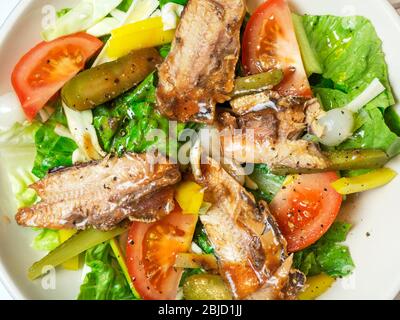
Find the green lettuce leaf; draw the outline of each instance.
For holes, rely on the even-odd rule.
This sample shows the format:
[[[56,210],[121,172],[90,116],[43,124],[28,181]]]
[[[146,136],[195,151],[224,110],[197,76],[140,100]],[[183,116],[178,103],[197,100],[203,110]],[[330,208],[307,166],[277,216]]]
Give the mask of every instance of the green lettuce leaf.
[[[61,9],[56,12],[57,18],[60,18],[66,14],[71,11],[71,8],[65,8]]]
[[[35,134],[40,125],[35,122],[28,125],[15,124],[10,130],[0,132],[0,161],[7,175],[13,193],[15,197],[16,203],[18,208],[31,205],[37,200],[37,196],[34,190],[27,187],[38,179],[31,173],[36,153],[36,149],[34,139]]]
[[[34,204],[38,198],[36,192],[32,189],[28,187],[38,179],[31,172],[36,154],[36,150],[34,137],[41,124],[36,122],[29,124],[16,124],[8,130],[0,132],[0,158],[11,185],[11,189],[15,197],[18,208],[30,206]],[[46,229],[38,229],[39,233],[34,239],[31,245],[33,249],[41,251],[50,251],[59,245],[59,240],[58,231]]]
[[[339,90],[333,89],[335,88],[314,87],[313,90],[314,94],[320,99],[320,101],[324,107],[325,110],[330,110],[335,108],[342,107],[348,103],[350,102],[350,100],[347,94]]]
[[[159,48],[159,52],[162,58],[166,58],[169,53],[171,49],[171,44],[169,43],[170,44],[165,44]]]
[[[51,116],[49,120],[38,129],[35,135],[36,155],[32,172],[37,178],[42,178],[47,174],[49,170],[59,167],[72,165],[72,154],[78,147],[72,139],[60,136],[54,131],[56,125],[60,124],[67,127],[67,120],[60,105],[58,105],[55,113]]]
[[[350,101],[364,91],[374,78],[378,78],[387,90],[372,101],[365,107],[368,109],[379,107],[384,108],[394,104],[394,98],[389,84],[387,67],[384,54],[382,50],[382,43],[377,35],[373,25],[368,19],[358,16],[347,17],[325,16],[312,16],[304,15],[303,20],[308,38],[318,57],[323,67],[323,77],[332,80],[335,84],[335,86],[348,95]]]
[[[160,7],[162,7],[166,4],[171,2],[174,3],[179,4],[185,6],[187,4],[188,0],[161,0],[159,1],[160,3]]]
[[[298,269],[302,271],[305,275],[310,276],[317,275],[321,273],[321,268],[319,264],[316,259],[316,256],[314,251],[310,251],[304,250],[303,251],[297,252],[295,253],[294,258],[294,266]]]
[[[359,148],[370,149],[380,149],[386,151],[390,156],[394,156],[400,153],[399,137],[393,132],[389,128],[386,124],[381,110],[378,108],[366,110],[363,125],[347,140],[338,147],[341,149],[355,149]]]
[[[321,16],[312,16],[304,15],[303,21],[308,38],[324,69],[322,76],[313,77],[311,81],[315,95],[319,98],[325,109],[329,110],[333,108],[342,107],[357,96],[377,77],[387,89],[364,107],[356,117],[356,130],[353,136],[336,148],[341,149],[354,149],[361,148],[382,149],[392,156],[400,154],[400,144],[399,137],[391,131],[384,119],[384,110],[395,103],[388,77],[388,72],[384,54],[382,50],[382,43],[376,33],[372,24],[368,19],[359,16],[349,17]]]
[[[59,234],[57,230],[46,229],[42,229],[39,234],[35,237],[32,243],[32,248],[39,251],[51,251],[55,249],[60,243],[59,236]]]
[[[114,256],[109,242],[105,242],[94,247],[86,251],[85,264],[89,266],[91,270],[86,276],[79,293],[78,300],[133,300],[135,299],[119,265],[116,258]]]
[[[146,139],[147,135],[154,129],[161,129],[167,140],[169,132],[168,120],[155,110],[155,82],[156,80],[153,72],[137,87],[129,91],[116,99],[109,104],[100,106],[94,109],[93,113],[94,117],[93,123],[103,150],[120,155],[127,151],[142,153],[149,148],[156,146],[165,153],[176,149],[176,142],[175,138],[170,145],[154,139]],[[185,124],[177,124],[175,131],[176,137],[184,128]]]
[[[337,221],[337,222],[333,223],[332,225],[322,238],[321,240],[323,241],[332,242],[344,242],[346,239],[347,235],[351,228],[351,224],[349,223]]]
[[[250,177],[258,186],[258,190],[250,190],[255,196],[258,201],[262,199],[268,201],[266,202],[271,202],[273,198],[281,188],[283,183],[285,179],[285,176],[278,176],[271,173],[268,167],[264,164],[257,164],[254,166],[254,170]]]
[[[294,258],[294,266],[306,275],[310,276],[317,275],[323,272],[333,277],[338,277],[345,276],[351,273],[354,268],[354,264],[347,246],[341,244],[346,238],[351,226],[351,224],[344,222],[336,221],[324,236],[313,245],[301,251],[295,253]]]
[[[127,12],[129,9],[133,2],[133,0],[124,0],[118,5],[117,9],[121,10],[122,11]]]
[[[214,250],[208,239],[207,235],[203,226],[201,222],[199,221],[196,226],[195,231],[193,238],[193,242],[197,244],[202,250],[204,253],[209,254],[214,253]]]
[[[354,264],[351,257],[349,250],[347,246],[336,243],[328,242],[320,245],[316,250],[316,258],[317,262],[322,270],[327,274],[333,277],[339,277],[348,275],[352,272],[354,268]]]

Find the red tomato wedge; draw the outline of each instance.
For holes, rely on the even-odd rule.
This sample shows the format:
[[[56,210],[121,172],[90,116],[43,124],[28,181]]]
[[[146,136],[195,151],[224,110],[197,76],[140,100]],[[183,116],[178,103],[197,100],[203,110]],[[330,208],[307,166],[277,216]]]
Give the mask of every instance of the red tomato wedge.
[[[85,62],[99,50],[104,45],[101,41],[95,37],[85,33],[78,33],[62,37],[49,42],[42,42],[37,45],[22,57],[16,65],[12,73],[12,84],[16,93],[18,96],[28,120],[32,120],[41,108],[46,104],[48,100],[60,90],[64,84],[84,68]]]
[[[303,64],[291,17],[291,13],[286,0],[268,0],[259,6],[250,18],[245,29],[242,46],[242,63],[247,74],[254,74],[267,71],[273,68],[281,68],[284,72],[284,80],[274,89],[284,96],[293,95],[307,97],[311,97],[312,93]]]
[[[283,235],[287,241],[287,248],[289,252],[294,252],[306,248],[315,242],[327,231],[334,221],[339,212],[342,200],[342,196],[333,189],[330,184],[338,179],[338,175],[334,172],[310,174],[297,175],[291,183],[283,187],[274,198],[270,205],[270,209],[276,220]]]
[[[176,296],[183,269],[174,267],[175,260],[178,253],[188,252],[190,248],[197,220],[197,215],[188,214],[184,214],[176,203],[176,209],[171,213],[159,221],[153,223],[133,222],[129,232],[127,244],[127,267],[135,287],[143,299],[152,300],[174,300]]]

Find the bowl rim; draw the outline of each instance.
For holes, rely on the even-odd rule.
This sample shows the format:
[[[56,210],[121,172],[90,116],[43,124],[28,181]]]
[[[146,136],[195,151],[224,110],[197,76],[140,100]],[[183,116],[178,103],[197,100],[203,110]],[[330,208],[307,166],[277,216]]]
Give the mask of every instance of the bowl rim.
[[[16,20],[21,14],[34,0],[18,0],[17,4],[13,7],[3,22],[0,26],[0,44],[2,44],[6,38],[9,32],[12,28],[17,20]],[[0,282],[13,300],[22,300],[27,298],[18,288],[15,282],[10,276],[5,267],[1,258],[0,261]]]
[[[17,20],[21,15],[35,0],[18,0],[17,4],[12,8],[10,12],[7,16],[2,24],[0,24],[0,45],[4,42]],[[6,269],[2,259],[0,259],[0,282],[11,297],[13,299],[18,300],[22,300],[29,298],[23,294],[9,274]],[[376,4],[383,7],[382,9],[387,13],[396,25],[400,32],[400,15],[392,5],[389,0],[382,0]],[[400,281],[397,286],[397,290],[393,289],[393,291],[387,293],[386,296],[390,299],[394,299],[400,292]],[[301,0],[304,1],[308,0]]]

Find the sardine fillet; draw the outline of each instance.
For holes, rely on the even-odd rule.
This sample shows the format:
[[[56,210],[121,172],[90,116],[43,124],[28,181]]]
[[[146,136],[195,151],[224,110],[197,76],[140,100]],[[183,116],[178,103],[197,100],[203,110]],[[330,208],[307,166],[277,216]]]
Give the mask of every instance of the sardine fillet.
[[[160,111],[169,118],[178,120],[182,122],[193,121],[209,123],[213,123],[216,103],[221,103],[229,99],[229,94],[234,88],[234,73],[240,50],[240,30],[245,11],[244,0],[190,0],[184,10],[181,21],[177,29],[170,53],[159,69],[159,84],[157,90],[157,100]]]
[[[208,157],[208,163],[201,165],[203,177],[198,179],[199,183],[206,187],[205,194],[205,200],[213,204],[206,214],[199,216],[218,259],[220,273],[229,286],[235,299],[251,298],[259,290],[268,284],[268,280],[273,278],[282,268],[287,271],[282,277],[278,287],[274,287],[269,290],[280,294],[269,294],[269,297],[285,297],[284,288],[289,283],[289,274],[287,270],[291,270],[291,259],[287,260],[286,247],[286,242],[280,233],[275,221],[269,211],[266,203],[262,201],[257,205],[252,195],[249,193],[212,159]]]
[[[110,229],[126,218],[143,221],[154,221],[173,210],[173,191],[170,187],[180,180],[181,176],[177,165],[170,163],[163,157],[156,158],[151,154],[125,154],[122,158],[115,157],[71,167],[54,172],[31,186],[41,198],[41,202],[30,207],[19,209],[16,216],[17,223],[23,226],[49,228],[53,229],[70,228],[84,229],[89,226],[104,230]],[[158,201],[153,202],[148,199],[152,196],[157,197]]]

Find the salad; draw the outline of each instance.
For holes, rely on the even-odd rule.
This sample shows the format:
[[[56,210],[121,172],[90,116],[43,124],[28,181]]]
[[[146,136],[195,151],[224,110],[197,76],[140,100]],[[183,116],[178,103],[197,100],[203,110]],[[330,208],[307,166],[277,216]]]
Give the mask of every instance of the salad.
[[[51,268],[86,271],[77,300],[183,299],[187,300],[274,299],[315,299],[330,287],[336,279],[350,275],[356,267],[351,256],[351,249],[343,243],[353,225],[339,217],[341,207],[349,195],[369,190],[389,183],[397,174],[385,164],[400,153],[400,119],[390,85],[382,44],[369,20],[360,16],[350,17],[303,15],[291,11],[286,0],[249,1],[239,0],[82,0],[75,6],[57,11],[55,21],[41,32],[43,40],[21,57],[10,75],[13,91],[0,96],[0,150],[7,164],[10,185],[18,207],[14,220],[22,227],[33,228],[37,233],[31,248],[44,252],[41,260],[32,263],[27,276],[32,281],[44,276]]]

